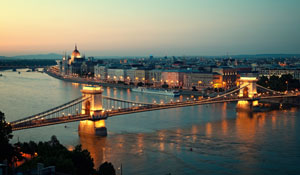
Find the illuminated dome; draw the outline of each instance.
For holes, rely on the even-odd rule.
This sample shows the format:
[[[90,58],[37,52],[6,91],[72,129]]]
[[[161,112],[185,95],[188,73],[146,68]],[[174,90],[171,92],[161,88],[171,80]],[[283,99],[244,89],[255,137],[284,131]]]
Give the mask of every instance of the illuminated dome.
[[[77,45],[75,45],[75,50],[73,51],[71,56],[76,58],[77,57],[81,57],[80,53],[77,49]]]

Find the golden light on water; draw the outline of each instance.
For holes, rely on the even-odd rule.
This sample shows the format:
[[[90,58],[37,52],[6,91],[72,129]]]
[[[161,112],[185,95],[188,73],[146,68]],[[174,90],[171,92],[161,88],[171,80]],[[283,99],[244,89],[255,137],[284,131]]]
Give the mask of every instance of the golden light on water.
[[[192,136],[193,142],[195,142],[197,138],[198,130],[196,125],[193,125],[191,130],[192,132]]]
[[[222,124],[222,131],[224,135],[227,135],[228,129],[228,124],[226,120],[223,120],[221,126]]]
[[[256,132],[256,119],[255,119],[250,116],[251,114],[247,112],[237,112],[236,125],[236,129],[237,135],[240,139],[245,141],[249,141],[253,142],[254,136]]]
[[[212,127],[211,123],[207,123],[206,126],[206,135],[207,137],[211,137],[212,131]]]

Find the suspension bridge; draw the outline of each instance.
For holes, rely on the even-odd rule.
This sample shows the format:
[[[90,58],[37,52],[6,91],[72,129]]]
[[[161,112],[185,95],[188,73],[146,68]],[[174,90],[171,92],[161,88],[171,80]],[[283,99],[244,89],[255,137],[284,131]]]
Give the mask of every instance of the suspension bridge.
[[[106,135],[107,133],[105,125],[105,120],[110,117],[120,115],[144,112],[158,110],[208,104],[230,102],[237,102],[237,108],[250,109],[261,99],[276,99],[296,97],[300,96],[299,92],[292,91],[284,93],[274,91],[256,84],[257,78],[249,78],[247,77],[240,80],[240,85],[235,88],[225,92],[222,94],[218,94],[214,96],[205,98],[188,98],[184,100],[171,100],[170,102],[150,103],[133,101],[105,96],[102,95],[103,90],[99,87],[95,86],[85,86],[81,91],[83,95],[82,96],[64,104],[40,113],[17,120],[10,123],[12,127],[13,131],[46,126],[65,123],[77,121],[80,121],[79,127],[79,131],[99,135]],[[264,93],[257,93],[257,88],[261,89]]]

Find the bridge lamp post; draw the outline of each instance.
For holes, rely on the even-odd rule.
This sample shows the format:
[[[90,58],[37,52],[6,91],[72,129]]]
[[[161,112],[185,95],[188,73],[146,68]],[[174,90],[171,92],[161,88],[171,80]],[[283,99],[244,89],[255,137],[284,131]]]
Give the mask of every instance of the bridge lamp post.
[[[153,103],[156,104],[156,100],[155,99]]]
[[[76,114],[78,115],[78,107],[76,110]]]
[[[287,87],[287,92],[288,90],[288,81],[286,81]]]
[[[121,174],[119,175],[122,175],[122,162],[119,168],[118,166],[118,171],[119,169]]]

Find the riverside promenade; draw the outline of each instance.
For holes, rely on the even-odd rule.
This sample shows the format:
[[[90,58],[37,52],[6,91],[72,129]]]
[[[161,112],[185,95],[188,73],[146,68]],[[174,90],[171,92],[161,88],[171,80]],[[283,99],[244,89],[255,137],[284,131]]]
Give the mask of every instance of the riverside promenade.
[[[51,76],[58,79],[69,82],[83,84],[99,85],[105,87],[120,88],[129,89],[137,87],[138,86],[133,85],[119,84],[117,83],[101,82],[98,80],[84,78],[76,77],[69,77],[65,76],[65,77],[59,74],[48,69],[45,69],[44,72],[50,76]],[[203,96],[203,92],[202,94],[201,91],[197,91],[185,90],[181,89],[179,90],[181,95],[188,95]],[[179,89],[175,89],[173,90],[177,90]]]

